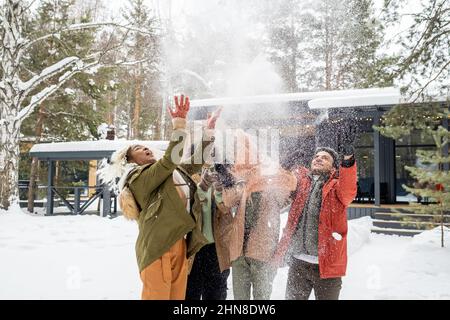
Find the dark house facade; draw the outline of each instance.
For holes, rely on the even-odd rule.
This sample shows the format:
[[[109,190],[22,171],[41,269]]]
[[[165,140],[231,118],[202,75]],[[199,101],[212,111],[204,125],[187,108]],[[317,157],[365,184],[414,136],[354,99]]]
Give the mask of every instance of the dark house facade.
[[[402,186],[415,183],[404,167],[418,165],[416,154],[417,149],[435,149],[432,137],[424,138],[417,132],[403,139],[395,140],[382,135],[373,127],[380,124],[381,116],[400,102],[399,97],[390,96],[386,99],[386,92],[370,91],[370,96],[363,90],[351,90],[348,94],[344,91],[339,92],[344,98],[338,97],[338,107],[333,107],[334,102],[331,97],[330,108],[310,109],[308,96],[303,94],[293,95],[281,95],[279,100],[290,100],[288,101],[277,101],[277,97],[269,96],[251,98],[247,96],[241,99],[247,103],[238,104],[239,98],[227,99],[193,100],[193,120],[205,119],[207,114],[223,103],[227,109],[227,127],[241,128],[245,130],[254,130],[260,128],[269,128],[278,129],[280,133],[280,159],[282,166],[288,167],[299,164],[309,164],[316,146],[328,146],[336,149],[340,142],[344,131],[350,126],[357,126],[358,136],[355,144],[358,167],[358,194],[355,201],[374,205],[404,203],[416,200],[415,196],[407,193]],[[442,102],[442,108],[449,108],[449,102]],[[442,125],[448,128],[448,119],[444,119]],[[442,169],[449,170],[448,165]],[[351,107],[345,106],[346,101]]]

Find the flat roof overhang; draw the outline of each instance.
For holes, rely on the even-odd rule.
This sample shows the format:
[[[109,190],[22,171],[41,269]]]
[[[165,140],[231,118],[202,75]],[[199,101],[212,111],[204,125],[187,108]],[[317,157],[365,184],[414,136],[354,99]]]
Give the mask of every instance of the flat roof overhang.
[[[191,108],[215,106],[236,106],[258,104],[283,103],[294,102],[307,102],[309,109],[322,109],[342,107],[360,107],[386,105],[393,105],[401,103],[401,97],[399,89],[392,87],[384,88],[359,89],[347,90],[341,90],[310,92],[306,92],[279,94],[250,96],[231,97],[191,100]]]
[[[134,144],[141,144],[164,151],[167,147],[169,141],[140,141],[118,140],[100,140],[96,141],[84,141],[35,144],[29,152],[31,157],[36,157],[41,160],[98,160],[108,158],[116,151]]]

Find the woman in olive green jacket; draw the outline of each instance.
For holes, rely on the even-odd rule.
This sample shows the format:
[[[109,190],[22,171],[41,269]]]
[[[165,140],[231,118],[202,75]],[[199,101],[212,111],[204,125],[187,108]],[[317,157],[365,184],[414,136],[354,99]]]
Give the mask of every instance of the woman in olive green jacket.
[[[184,173],[192,173],[200,169],[204,162],[203,156],[201,163],[189,163],[195,159],[199,159],[197,153],[183,165],[181,161],[185,137],[186,117],[189,110],[189,98],[182,95],[180,101],[175,97],[175,111],[169,109],[172,119],[174,130],[168,147],[164,155],[160,160],[156,161],[152,151],[143,146],[137,145],[130,147],[126,154],[126,162],[138,165],[126,176],[126,182],[141,210],[138,220],[139,232],[136,244],[136,253],[140,274],[143,284],[142,299],[180,300],[185,298],[187,278],[187,258],[197,252],[207,241],[195,226],[198,218],[186,209],[186,201],[189,195],[184,195],[182,190],[178,187],[174,181],[179,174],[173,174],[182,165]],[[212,142],[212,134],[218,114],[208,118],[207,129],[204,136],[203,148]]]

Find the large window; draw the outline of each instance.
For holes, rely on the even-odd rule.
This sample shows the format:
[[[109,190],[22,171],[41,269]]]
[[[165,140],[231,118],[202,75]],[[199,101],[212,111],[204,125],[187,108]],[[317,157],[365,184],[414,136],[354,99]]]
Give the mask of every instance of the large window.
[[[358,192],[356,197],[356,201],[361,202],[374,202],[374,148],[356,148],[356,157],[358,172]]]
[[[401,202],[413,202],[417,201],[417,197],[415,195],[408,192],[403,188],[403,185],[411,186],[418,186],[416,182],[405,167],[408,166],[426,166],[420,163],[416,155],[417,150],[433,150],[435,149],[433,137],[421,134],[419,131],[415,131],[410,135],[396,140],[395,159],[396,181],[396,201]]]
[[[355,157],[356,157],[358,174],[358,190],[357,195],[355,200],[358,202],[373,202],[374,200],[374,139],[373,132],[363,132],[360,136],[356,144]]]

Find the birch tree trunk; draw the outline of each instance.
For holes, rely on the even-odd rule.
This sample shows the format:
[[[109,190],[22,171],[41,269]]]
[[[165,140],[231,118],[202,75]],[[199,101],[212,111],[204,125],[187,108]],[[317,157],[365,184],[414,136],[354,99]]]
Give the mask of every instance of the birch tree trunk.
[[[0,37],[1,73],[2,75],[0,83],[0,209],[7,210],[14,203],[18,202],[18,174],[19,152],[19,137],[21,121],[17,117],[19,112],[20,98],[18,90],[19,80],[18,76],[19,68],[19,58],[21,54],[20,45],[23,40],[21,37],[22,28],[19,20],[23,9],[18,0],[6,0],[4,5],[0,9],[0,18],[1,28]]]
[[[14,203],[18,202],[18,180],[19,146],[19,128],[15,128],[14,124],[4,122],[8,121],[2,121],[0,128],[0,134],[1,138],[0,147],[0,209],[7,210]]]
[[[26,81],[22,81],[20,76],[24,55],[28,48],[41,42],[59,36],[60,32],[80,31],[84,29],[111,26],[124,28],[152,36],[148,32],[117,24],[113,22],[102,22],[79,24],[72,25],[55,33],[49,34],[33,39],[26,39],[21,26],[25,23],[25,14],[28,5],[27,1],[19,0],[2,0],[0,4],[0,210],[8,210],[12,204],[18,202],[18,184],[19,140],[20,130],[22,123],[33,111],[39,105],[58,90],[76,74],[100,67],[124,65],[130,66],[143,61],[125,61],[121,60],[111,63],[106,63],[102,59],[109,50],[114,50],[115,46],[109,47],[102,51],[92,53],[82,58],[77,56],[67,57],[52,65],[45,68],[39,73]],[[48,82],[52,83],[39,91],[43,84]]]

